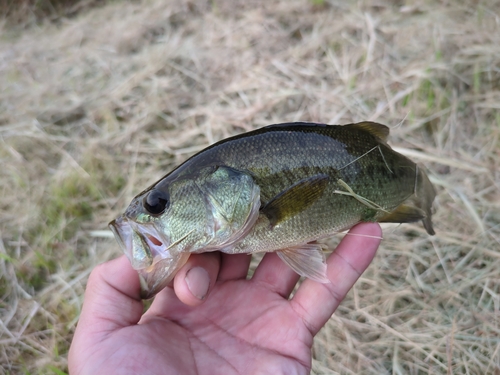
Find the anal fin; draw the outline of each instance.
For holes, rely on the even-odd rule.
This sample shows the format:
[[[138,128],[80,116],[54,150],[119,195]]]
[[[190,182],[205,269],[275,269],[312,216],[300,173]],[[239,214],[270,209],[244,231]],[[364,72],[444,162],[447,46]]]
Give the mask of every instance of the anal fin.
[[[401,204],[401,205],[389,213],[388,213],[376,221],[381,222],[404,223],[415,222],[426,218],[426,213],[421,209],[413,205],[409,204]]]
[[[278,256],[291,268],[297,273],[314,281],[322,283],[329,283],[326,272],[327,270],[326,259],[323,251],[321,245],[314,243],[305,244],[280,250],[277,251]]]

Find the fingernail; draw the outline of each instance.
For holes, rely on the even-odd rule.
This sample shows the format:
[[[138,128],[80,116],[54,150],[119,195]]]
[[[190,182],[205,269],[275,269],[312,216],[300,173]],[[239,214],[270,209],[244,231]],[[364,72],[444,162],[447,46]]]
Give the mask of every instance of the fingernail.
[[[189,289],[194,296],[202,301],[205,298],[209,288],[210,282],[208,272],[204,268],[200,267],[194,267],[187,272],[185,280]]]

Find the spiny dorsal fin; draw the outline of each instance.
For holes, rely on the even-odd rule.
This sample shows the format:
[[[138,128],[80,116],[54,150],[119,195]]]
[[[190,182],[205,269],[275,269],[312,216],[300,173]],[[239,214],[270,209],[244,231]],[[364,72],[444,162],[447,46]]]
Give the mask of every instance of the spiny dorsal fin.
[[[308,278],[314,281],[322,283],[328,283],[330,282],[326,274],[327,268],[325,257],[321,245],[314,243],[310,243],[277,251],[278,256],[291,268],[300,275]]]
[[[353,128],[365,131],[385,142],[387,139],[390,132],[390,128],[385,125],[373,122],[366,121],[352,124],[344,125]]]
[[[267,203],[260,211],[268,217],[272,227],[285,220],[296,215],[304,210],[321,197],[328,183],[329,176],[325,174],[320,174],[303,179],[281,192]]]

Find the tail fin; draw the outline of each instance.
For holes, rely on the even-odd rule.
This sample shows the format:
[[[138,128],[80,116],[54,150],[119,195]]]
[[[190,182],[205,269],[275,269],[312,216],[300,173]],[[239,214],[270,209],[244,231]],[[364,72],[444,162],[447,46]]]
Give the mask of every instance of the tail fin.
[[[417,174],[415,190],[415,194],[414,201],[416,206],[421,209],[425,212],[425,216],[422,220],[424,227],[430,236],[435,234],[432,223],[432,206],[434,199],[436,195],[436,192],[426,173],[423,168],[422,168],[417,165]]]
[[[414,190],[414,194],[391,212],[378,219],[379,222],[393,222],[397,223],[412,222],[422,220],[424,227],[430,236],[435,234],[432,223],[432,205],[436,194],[435,190],[426,173],[423,169],[416,165],[416,177]]]

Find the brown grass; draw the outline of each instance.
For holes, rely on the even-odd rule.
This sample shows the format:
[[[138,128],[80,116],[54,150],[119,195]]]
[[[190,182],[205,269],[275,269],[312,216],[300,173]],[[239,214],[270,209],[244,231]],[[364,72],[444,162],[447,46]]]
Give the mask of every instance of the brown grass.
[[[38,24],[63,21],[63,18],[74,17],[83,11],[96,6],[104,4],[107,0],[0,0],[0,19],[6,24],[8,28],[15,28],[19,29],[26,28]]]
[[[500,6],[496,0],[426,1],[229,1],[180,1],[146,0],[138,2],[116,1],[71,18],[20,31],[4,25],[0,39],[0,374],[63,374],[66,370],[66,354],[78,317],[87,276],[95,265],[118,255],[118,246],[105,230],[107,222],[123,210],[133,196],[196,151],[219,139],[267,124],[300,120],[339,124],[363,120],[378,121],[392,126],[391,144],[426,166],[437,189],[436,236],[428,237],[419,225],[386,226],[384,240],[375,260],[316,339],[314,347],[314,373],[320,374],[500,374]]]

